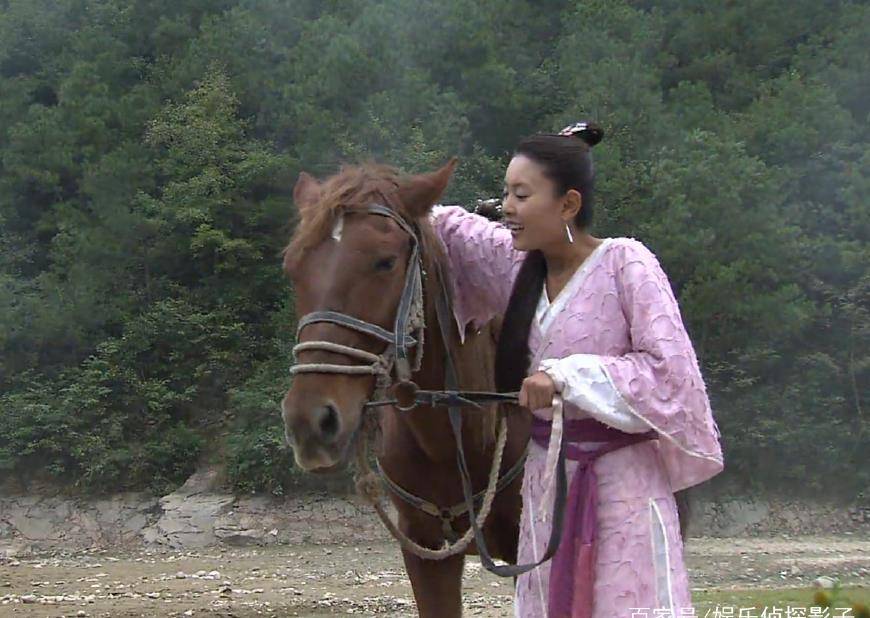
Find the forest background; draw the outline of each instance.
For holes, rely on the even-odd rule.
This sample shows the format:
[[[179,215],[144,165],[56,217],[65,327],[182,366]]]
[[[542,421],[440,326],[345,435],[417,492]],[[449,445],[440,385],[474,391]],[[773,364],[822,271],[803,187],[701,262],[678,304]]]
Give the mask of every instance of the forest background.
[[[726,450],[727,471],[717,481],[737,490],[869,500],[870,371],[870,4],[856,1],[782,0],[721,1],[563,0],[0,0],[0,476],[24,487],[46,481],[77,492],[169,491],[204,463],[219,463],[236,491],[288,492],[297,473],[283,444],[278,403],[287,385],[294,327],[291,290],[281,271],[280,252],[291,231],[292,186],[300,170],[328,176],[342,163],[374,158],[412,172],[428,170],[459,154],[462,162],[444,202],[467,205],[500,194],[504,168],[519,138],[588,118],[602,124],[608,136],[595,150],[599,197],[594,234],[637,237],[657,253],[671,279],[700,359]]]

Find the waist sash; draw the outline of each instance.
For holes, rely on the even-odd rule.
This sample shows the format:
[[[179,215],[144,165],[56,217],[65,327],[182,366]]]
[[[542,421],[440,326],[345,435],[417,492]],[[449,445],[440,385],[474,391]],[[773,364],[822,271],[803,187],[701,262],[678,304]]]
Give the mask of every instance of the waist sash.
[[[624,447],[655,438],[657,434],[653,431],[640,434],[623,432],[593,419],[565,420],[565,456],[579,464],[571,481],[567,498],[562,541],[552,561],[548,595],[548,618],[591,618],[593,606],[594,567],[596,558],[597,520],[597,478],[592,463],[603,455]],[[535,417],[532,428],[532,439],[546,450],[550,437],[551,423]],[[582,450],[576,445],[582,442],[598,442],[604,443],[589,451]]]

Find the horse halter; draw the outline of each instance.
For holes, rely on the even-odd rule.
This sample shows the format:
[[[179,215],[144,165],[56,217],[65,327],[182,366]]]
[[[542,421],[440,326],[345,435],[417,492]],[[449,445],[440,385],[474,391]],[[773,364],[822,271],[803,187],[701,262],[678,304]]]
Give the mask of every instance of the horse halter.
[[[378,354],[328,341],[312,341],[300,343],[293,347],[294,362],[290,374],[312,373],[355,375],[375,375],[377,380],[373,399],[383,395],[391,386],[391,375],[394,367],[398,381],[394,389],[395,400],[368,401],[364,408],[392,405],[405,412],[419,405],[447,407],[449,420],[456,444],[457,461],[465,504],[443,509],[405,491],[396,492],[397,486],[382,475],[400,498],[429,514],[442,519],[446,540],[448,524],[461,514],[467,514],[471,525],[463,537],[439,550],[432,550],[416,543],[394,526],[374,495],[371,479],[376,479],[369,466],[366,451],[366,431],[357,443],[357,461],[361,474],[357,482],[358,490],[369,499],[382,521],[404,548],[425,559],[441,559],[464,551],[473,538],[485,568],[498,575],[512,577],[528,571],[551,558],[560,544],[567,485],[563,443],[556,464],[556,490],[552,532],[544,556],[534,564],[501,566],[494,563],[481,529],[497,493],[518,476],[524,467],[525,453],[501,480],[499,473],[507,435],[507,421],[503,416],[486,492],[475,496],[463,446],[461,406],[480,407],[487,403],[516,402],[519,393],[498,393],[452,390],[436,391],[420,390],[411,380],[412,373],[419,371],[422,363],[425,316],[423,298],[420,238],[415,229],[394,211],[380,204],[371,204],[360,212],[391,218],[412,238],[412,249],[407,266],[405,282],[392,332],[344,313],[318,310],[302,317],[297,328],[297,342],[303,328],[317,322],[333,323],[371,336],[388,344],[384,352]],[[435,265],[442,293],[433,295],[443,341],[448,348],[445,360],[445,384],[452,389],[459,389],[459,383],[455,365],[450,355],[448,326],[451,313],[444,275]],[[320,363],[295,363],[298,352],[317,350],[340,354],[372,363],[368,365],[343,365]],[[409,358],[409,349],[415,346],[413,364]],[[483,499],[479,512],[475,504],[478,499]]]
[[[421,368],[425,322],[422,283],[422,268],[419,235],[409,223],[392,209],[377,203],[362,209],[352,211],[387,217],[394,220],[412,239],[412,247],[407,266],[404,286],[397,310],[393,331],[388,331],[381,327],[340,312],[328,311],[316,311],[303,316],[297,327],[297,342],[304,327],[314,323],[331,323],[360,332],[387,343],[387,348],[380,354],[328,341],[321,340],[298,343],[293,349],[294,362],[290,370],[291,375],[310,373],[356,375],[375,375],[377,380],[373,398],[382,397],[392,384],[391,375],[394,368],[399,382],[410,382],[412,374]],[[369,363],[365,365],[346,365],[322,363],[296,363],[299,353],[313,350],[341,354],[347,357]],[[409,356],[410,347],[414,347],[413,360]]]

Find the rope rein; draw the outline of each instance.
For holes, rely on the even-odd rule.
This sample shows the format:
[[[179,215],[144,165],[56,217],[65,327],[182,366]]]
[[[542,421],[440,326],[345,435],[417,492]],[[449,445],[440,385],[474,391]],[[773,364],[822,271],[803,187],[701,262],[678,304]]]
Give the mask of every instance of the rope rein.
[[[360,473],[356,482],[357,491],[370,502],[382,522],[391,534],[400,544],[403,549],[423,559],[440,560],[464,552],[475,538],[474,526],[470,526],[462,537],[450,545],[445,538],[445,545],[437,550],[420,545],[401,531],[391,519],[381,503],[383,495],[380,476],[370,467],[367,454],[367,445],[369,432],[364,432],[357,443],[356,458],[357,466]],[[475,518],[478,528],[483,526],[490,512],[497,490],[498,479],[507,437],[507,420],[503,417],[500,424],[495,454],[490,471],[488,483],[480,511]]]
[[[458,414],[458,405],[469,405],[480,408],[484,402],[516,401],[516,393],[480,393],[456,391],[418,391],[410,378],[422,366],[425,320],[419,235],[414,228],[393,210],[379,204],[372,204],[365,211],[393,219],[412,238],[412,249],[408,264],[404,289],[399,303],[393,332],[342,313],[327,311],[317,311],[303,317],[297,328],[297,342],[303,328],[313,323],[329,322],[367,335],[388,343],[385,351],[380,354],[324,340],[305,341],[293,347],[294,363],[290,370],[291,375],[311,373],[377,376],[372,400],[363,408],[366,412],[379,406],[396,404],[395,400],[384,399],[393,383],[392,376],[394,370],[399,384],[411,385],[414,391],[412,403],[398,406],[399,410],[407,410],[419,405],[447,405]],[[508,431],[507,419],[502,415],[487,485],[479,511],[475,516],[473,497],[466,496],[466,510],[472,523],[461,538],[451,544],[445,534],[443,547],[434,549],[422,546],[403,533],[391,519],[381,503],[383,479],[371,468],[367,447],[377,431],[377,424],[373,415],[367,414],[359,433],[356,446],[357,477],[355,486],[360,495],[370,503],[387,529],[405,550],[423,559],[439,560],[464,552],[473,541],[477,541],[479,553],[488,555],[481,530],[491,510],[495,497],[500,489],[499,477]],[[298,355],[305,352],[328,352],[368,364],[297,363]],[[468,481],[460,435],[455,435],[460,455],[460,475],[465,493]],[[444,306],[448,301],[436,293],[436,306],[439,310],[439,325],[446,338]],[[424,512],[429,512],[419,506],[426,501],[409,494],[417,503],[398,493],[399,497]],[[448,374],[454,370],[448,347]],[[445,295],[443,275],[439,273],[439,282]],[[413,358],[409,360],[408,348],[414,346]],[[440,511],[449,513],[453,508]]]

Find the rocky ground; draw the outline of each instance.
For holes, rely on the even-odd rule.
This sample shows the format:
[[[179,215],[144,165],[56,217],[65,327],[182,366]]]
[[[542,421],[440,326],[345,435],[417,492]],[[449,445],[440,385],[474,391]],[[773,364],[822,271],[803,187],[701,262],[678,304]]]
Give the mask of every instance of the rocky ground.
[[[397,549],[368,507],[354,498],[311,492],[288,499],[232,496],[215,492],[201,479],[195,479],[164,498],[130,495],[94,500],[69,499],[58,496],[0,496],[0,616],[64,617],[201,616],[321,616],[326,615],[415,616],[412,594]],[[703,502],[695,507],[687,555],[694,591],[703,597],[710,590],[809,587],[821,576],[848,586],[870,587],[870,517],[865,509],[805,505],[766,501]],[[475,558],[466,563],[465,592],[466,616],[511,616],[511,585],[483,571]]]
[[[300,491],[288,498],[268,496],[236,496],[214,489],[213,471],[206,470],[193,476],[179,489],[163,497],[123,494],[102,498],[75,498],[54,494],[14,495],[0,491],[0,556],[20,555],[53,548],[82,549],[98,546],[188,549],[223,544],[232,546],[338,542],[348,539],[358,540],[361,534],[372,539],[382,538],[384,530],[369,506],[355,496],[337,491]],[[690,535],[711,537],[796,536],[870,536],[870,508],[864,505],[810,504],[796,500],[745,498],[712,498],[691,493]]]
[[[56,551],[44,555],[5,560],[0,566],[0,616],[87,617],[254,616],[321,616],[326,615],[415,616],[411,592],[396,547],[387,540],[363,540],[359,543],[281,545],[264,548],[212,548],[194,551],[141,551],[127,554],[108,550],[68,553]],[[849,586],[870,586],[870,539],[819,537],[796,538],[692,539],[687,547],[693,588],[698,591],[711,589],[808,586],[822,576]],[[490,617],[511,616],[511,585],[482,570],[475,558],[466,563],[465,594],[466,615]]]

